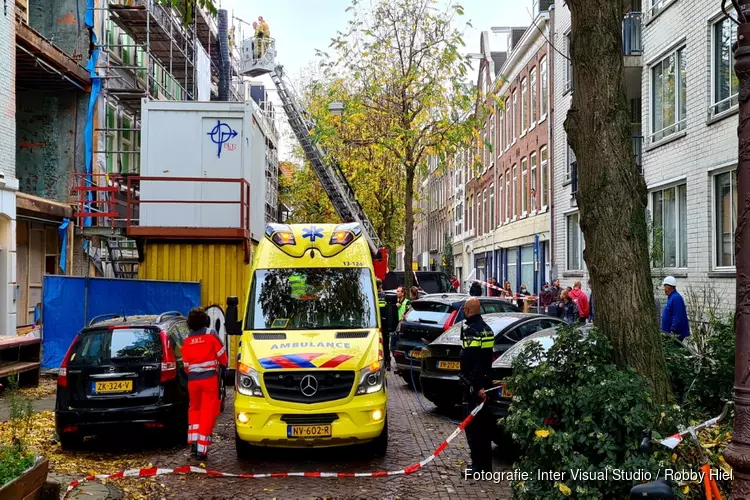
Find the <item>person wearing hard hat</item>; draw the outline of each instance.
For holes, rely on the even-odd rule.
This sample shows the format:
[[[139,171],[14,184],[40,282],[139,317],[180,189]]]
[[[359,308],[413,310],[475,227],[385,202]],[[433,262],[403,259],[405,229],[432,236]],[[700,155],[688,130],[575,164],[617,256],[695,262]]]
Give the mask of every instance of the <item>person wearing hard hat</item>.
[[[668,276],[663,281],[664,292],[667,296],[667,302],[663,309],[661,319],[661,331],[677,336],[680,341],[690,335],[689,324],[684,300],[677,290],[677,280],[672,276]]]

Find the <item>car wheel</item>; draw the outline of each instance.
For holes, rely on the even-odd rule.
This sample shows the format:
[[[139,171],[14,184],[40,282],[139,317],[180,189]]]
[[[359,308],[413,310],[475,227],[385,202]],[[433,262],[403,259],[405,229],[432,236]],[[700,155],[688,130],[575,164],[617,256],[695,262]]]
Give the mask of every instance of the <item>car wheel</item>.
[[[369,454],[374,457],[384,457],[387,451],[388,441],[388,420],[386,415],[383,429],[379,436],[369,443],[365,445]]]
[[[233,386],[235,381],[235,371],[234,369],[230,369],[228,370],[227,370],[224,376],[224,382],[226,386]]]
[[[248,460],[252,459],[252,446],[247,442],[240,439],[239,435],[235,432],[235,445],[237,457],[242,460]]]
[[[83,442],[83,437],[77,433],[66,433],[59,436],[59,442],[63,450],[75,450],[80,448]]]

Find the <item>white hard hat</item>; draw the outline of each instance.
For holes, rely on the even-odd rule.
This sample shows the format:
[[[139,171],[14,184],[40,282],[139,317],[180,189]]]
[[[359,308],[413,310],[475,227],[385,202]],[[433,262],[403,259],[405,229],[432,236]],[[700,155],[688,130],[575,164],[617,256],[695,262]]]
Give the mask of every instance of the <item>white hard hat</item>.
[[[676,287],[677,286],[677,282],[675,278],[672,276],[667,276],[663,281],[663,285],[668,285],[674,287]]]

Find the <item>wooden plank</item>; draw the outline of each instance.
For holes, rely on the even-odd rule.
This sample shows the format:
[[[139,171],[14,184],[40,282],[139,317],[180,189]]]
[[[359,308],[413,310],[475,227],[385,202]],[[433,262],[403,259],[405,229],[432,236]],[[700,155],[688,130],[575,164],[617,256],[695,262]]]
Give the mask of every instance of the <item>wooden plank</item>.
[[[29,21],[29,17],[28,0],[15,0],[16,10],[16,17],[28,25]]]
[[[26,24],[19,22],[16,25],[16,41],[27,50],[36,56],[41,58],[61,72],[75,81],[86,89],[90,88],[91,80],[90,76],[86,69],[60,49],[55,46]]]
[[[33,370],[37,370],[41,367],[39,362],[18,362],[5,365],[0,365],[0,377],[4,377]]]
[[[16,204],[18,209],[22,211],[27,211],[33,214],[38,214],[63,218],[73,218],[73,210],[71,206],[67,204],[56,202],[24,193],[16,192]]]
[[[31,345],[37,343],[41,343],[41,338],[31,337],[5,336],[0,336],[0,350],[19,347],[27,345]]]

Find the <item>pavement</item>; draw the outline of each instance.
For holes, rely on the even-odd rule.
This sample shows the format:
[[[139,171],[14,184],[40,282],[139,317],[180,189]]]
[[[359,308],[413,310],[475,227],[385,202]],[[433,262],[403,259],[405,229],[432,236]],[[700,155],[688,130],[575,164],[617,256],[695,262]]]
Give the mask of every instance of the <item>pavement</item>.
[[[55,407],[55,396],[54,395],[32,401],[32,412],[39,412],[47,410],[53,411]],[[0,421],[8,420],[10,417],[10,408],[7,403],[7,399],[0,399]]]
[[[392,499],[421,498],[443,499],[464,498],[511,499],[512,494],[508,483],[464,481],[462,472],[470,460],[465,434],[461,433],[430,465],[412,475],[375,478],[285,478],[251,479],[207,477],[203,475],[165,475],[155,479],[165,486],[162,498],[199,500],[206,499],[304,498],[337,499],[363,498]],[[445,418],[426,413],[418,403],[415,392],[396,375],[389,374],[389,446],[385,457],[376,459],[360,456],[356,448],[333,448],[322,450],[258,449],[258,458],[248,461],[239,461],[235,451],[232,405],[233,392],[228,390],[227,410],[219,417],[214,433],[214,442],[205,465],[214,470],[233,473],[301,471],[340,472],[361,472],[398,470],[430,455],[457,426]],[[173,468],[191,463],[187,447],[143,451],[143,467]],[[114,480],[105,485],[95,482],[85,483],[74,491],[69,498],[85,498],[89,500],[115,500],[127,497]],[[54,404],[54,397],[35,401],[35,408],[45,409]],[[494,457],[494,471],[508,470],[511,466]],[[75,477],[55,476],[64,489]],[[432,404],[422,398],[422,405],[434,412]]]

